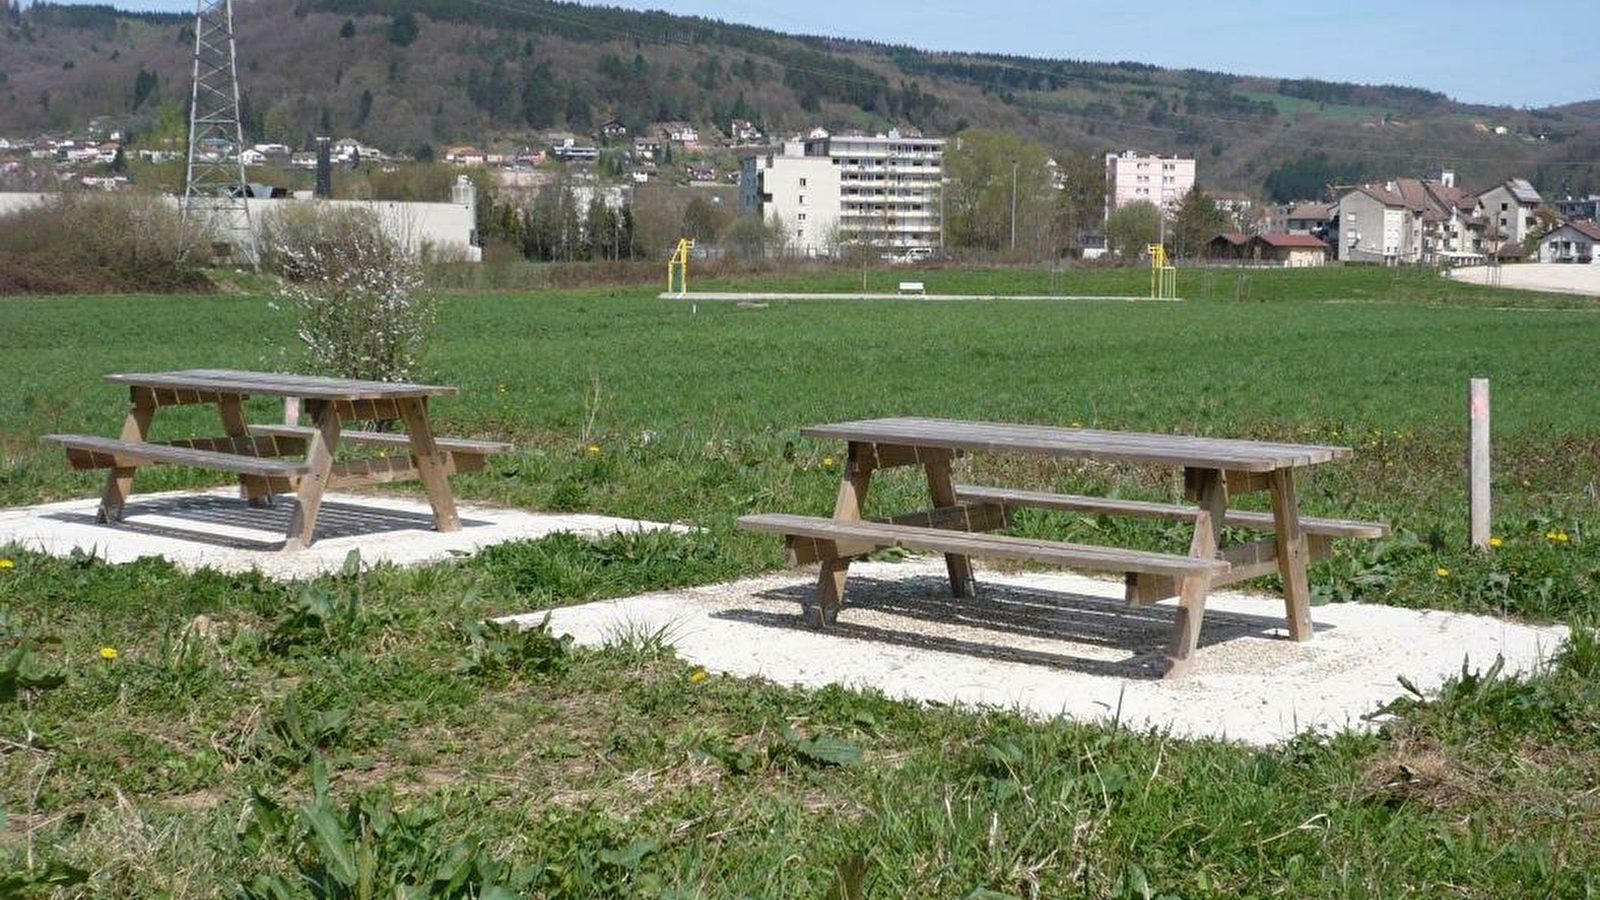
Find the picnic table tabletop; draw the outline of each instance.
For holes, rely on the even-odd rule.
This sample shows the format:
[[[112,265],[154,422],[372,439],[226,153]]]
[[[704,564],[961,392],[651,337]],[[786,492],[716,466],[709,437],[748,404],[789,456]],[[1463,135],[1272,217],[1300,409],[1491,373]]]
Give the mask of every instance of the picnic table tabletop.
[[[1263,472],[1308,466],[1351,456],[1353,451],[1347,447],[1152,433],[1113,431],[1080,428],[913,417],[893,417],[802,427],[802,436],[858,442],[1069,458],[1087,458],[1197,468]]]
[[[297,397],[316,400],[343,401],[377,400],[456,395],[459,389],[454,386],[372,381],[291,374],[224,369],[192,369],[167,372],[108,374],[104,380],[119,384],[156,389],[194,390],[228,394]]]

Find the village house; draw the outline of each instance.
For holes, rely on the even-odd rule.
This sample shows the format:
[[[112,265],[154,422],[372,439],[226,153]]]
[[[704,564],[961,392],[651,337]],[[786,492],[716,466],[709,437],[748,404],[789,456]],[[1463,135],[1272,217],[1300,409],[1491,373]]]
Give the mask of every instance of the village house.
[[[697,132],[689,123],[679,122],[668,122],[657,125],[656,132],[666,140],[681,144],[686,148],[692,149],[698,146],[699,137]]]
[[[1600,265],[1600,253],[1595,252],[1600,246],[1600,225],[1591,220],[1577,220],[1563,223],[1542,237],[1539,246],[1539,261],[1546,263],[1571,263],[1589,265]]]
[[[731,140],[737,144],[751,143],[760,141],[764,135],[750,120],[736,118],[731,121],[728,134]]]
[[[469,145],[446,148],[445,161],[457,165],[469,167],[479,167],[484,165],[486,161],[486,154],[474,147]]]
[[[607,139],[614,139],[624,137],[628,134],[628,130],[624,123],[617,119],[613,118],[605,121],[599,127],[599,133],[602,138]]]
[[[640,136],[634,138],[632,144],[632,158],[636,161],[656,161],[662,149],[661,139],[651,136]]]
[[[1542,198],[1526,179],[1512,178],[1478,195],[1488,227],[1489,236],[1505,242],[1520,245],[1537,226],[1535,212],[1542,203]]]

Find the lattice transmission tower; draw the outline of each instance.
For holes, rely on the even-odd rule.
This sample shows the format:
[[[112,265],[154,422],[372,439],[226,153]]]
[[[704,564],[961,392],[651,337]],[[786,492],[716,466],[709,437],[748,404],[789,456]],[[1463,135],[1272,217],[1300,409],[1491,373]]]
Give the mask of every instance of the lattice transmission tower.
[[[243,143],[233,21],[232,0],[197,0],[192,93],[182,214],[185,241],[211,246],[213,256],[254,265],[257,257],[247,200],[248,194],[242,157]]]

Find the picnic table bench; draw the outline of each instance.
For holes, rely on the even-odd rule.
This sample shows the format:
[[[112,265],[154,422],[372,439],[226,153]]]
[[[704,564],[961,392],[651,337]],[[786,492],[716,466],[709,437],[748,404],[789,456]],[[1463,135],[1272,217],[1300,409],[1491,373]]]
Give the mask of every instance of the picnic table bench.
[[[172,372],[111,374],[105,380],[129,387],[130,406],[119,438],[77,434],[49,434],[43,440],[63,447],[74,469],[109,469],[96,518],[106,523],[121,521],[137,468],[158,464],[182,465],[238,474],[242,493],[252,506],[270,505],[274,494],[293,492],[297,501],[284,543],[287,551],[312,545],[321,500],[326,490],[406,480],[422,480],[438,531],[456,531],[460,526],[447,476],[482,469],[488,455],[513,448],[507,443],[435,436],[428,412],[428,398],[458,393],[454,386],[379,382],[251,371],[203,369]],[[155,413],[162,407],[215,403],[222,421],[224,436],[155,441],[147,440]],[[254,395],[299,398],[313,424],[251,425],[245,419],[243,402]],[[363,420],[403,421],[407,432],[345,431],[344,423]],[[392,455],[337,459],[339,447],[342,443],[401,451]]]
[[[924,418],[891,418],[802,428],[802,436],[847,440],[848,457],[831,519],[768,512],[741,517],[741,528],[784,535],[791,564],[821,563],[817,591],[803,612],[809,625],[823,628],[836,623],[850,561],[880,548],[896,547],[944,554],[953,595],[964,598],[974,591],[970,556],[997,558],[1124,574],[1126,602],[1137,607],[1175,596],[1180,600],[1167,654],[1167,677],[1178,677],[1191,667],[1209,590],[1275,572],[1282,576],[1288,634],[1296,642],[1312,638],[1306,565],[1329,554],[1334,538],[1374,538],[1389,533],[1384,523],[1300,517],[1295,482],[1296,470],[1350,456],[1349,448]],[[1157,503],[952,483],[951,460],[972,451],[1182,467],[1189,504]],[[1193,524],[1189,552],[1178,554],[1008,536],[991,532],[1014,525],[1013,512],[1026,507],[1167,519]],[[861,513],[873,472],[900,466],[924,467],[933,507],[869,521]],[[1271,512],[1229,508],[1231,497],[1265,491],[1271,497]],[[1223,526],[1270,532],[1272,536],[1234,546],[1222,547]]]
[[[902,281],[898,283],[898,292],[902,294],[926,295],[925,283],[921,281]]]

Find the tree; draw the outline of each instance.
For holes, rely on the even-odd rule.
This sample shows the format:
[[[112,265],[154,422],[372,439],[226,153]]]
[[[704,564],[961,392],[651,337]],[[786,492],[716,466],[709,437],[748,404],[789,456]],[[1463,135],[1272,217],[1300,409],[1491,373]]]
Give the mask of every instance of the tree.
[[[346,19],[342,24],[339,33],[340,39],[348,40],[354,37],[356,33],[356,27],[352,19]]]
[[[1052,211],[1051,226],[1055,251],[1075,255],[1081,252],[1084,233],[1097,232],[1104,224],[1106,192],[1105,168],[1103,158],[1095,154],[1072,152],[1059,157],[1059,174],[1062,186],[1056,197]]]
[[[1209,241],[1228,227],[1229,223],[1224,213],[1218,209],[1213,199],[1204,193],[1200,187],[1194,186],[1181,200],[1173,218],[1173,225],[1168,236],[1175,256],[1182,258],[1191,258],[1199,255]]]
[[[714,239],[720,230],[723,218],[713,206],[703,197],[697,196],[690,200],[683,212],[683,235],[696,241],[709,241]]]
[[[947,242],[954,246],[999,251],[1014,247],[1039,247],[1047,233],[1052,196],[1047,152],[1042,145],[1011,133],[984,129],[971,129],[961,132],[945,152],[945,166],[949,181],[944,202]]]
[[[1144,252],[1145,248],[1157,240],[1159,224],[1159,213],[1155,205],[1147,201],[1138,201],[1124,205],[1113,211],[1106,220],[1106,232],[1108,249],[1126,258],[1133,258]]]
[[[420,27],[416,18],[412,12],[408,11],[395,16],[392,20],[388,30],[388,38],[391,43],[402,47],[408,46],[415,41],[419,34]]]

